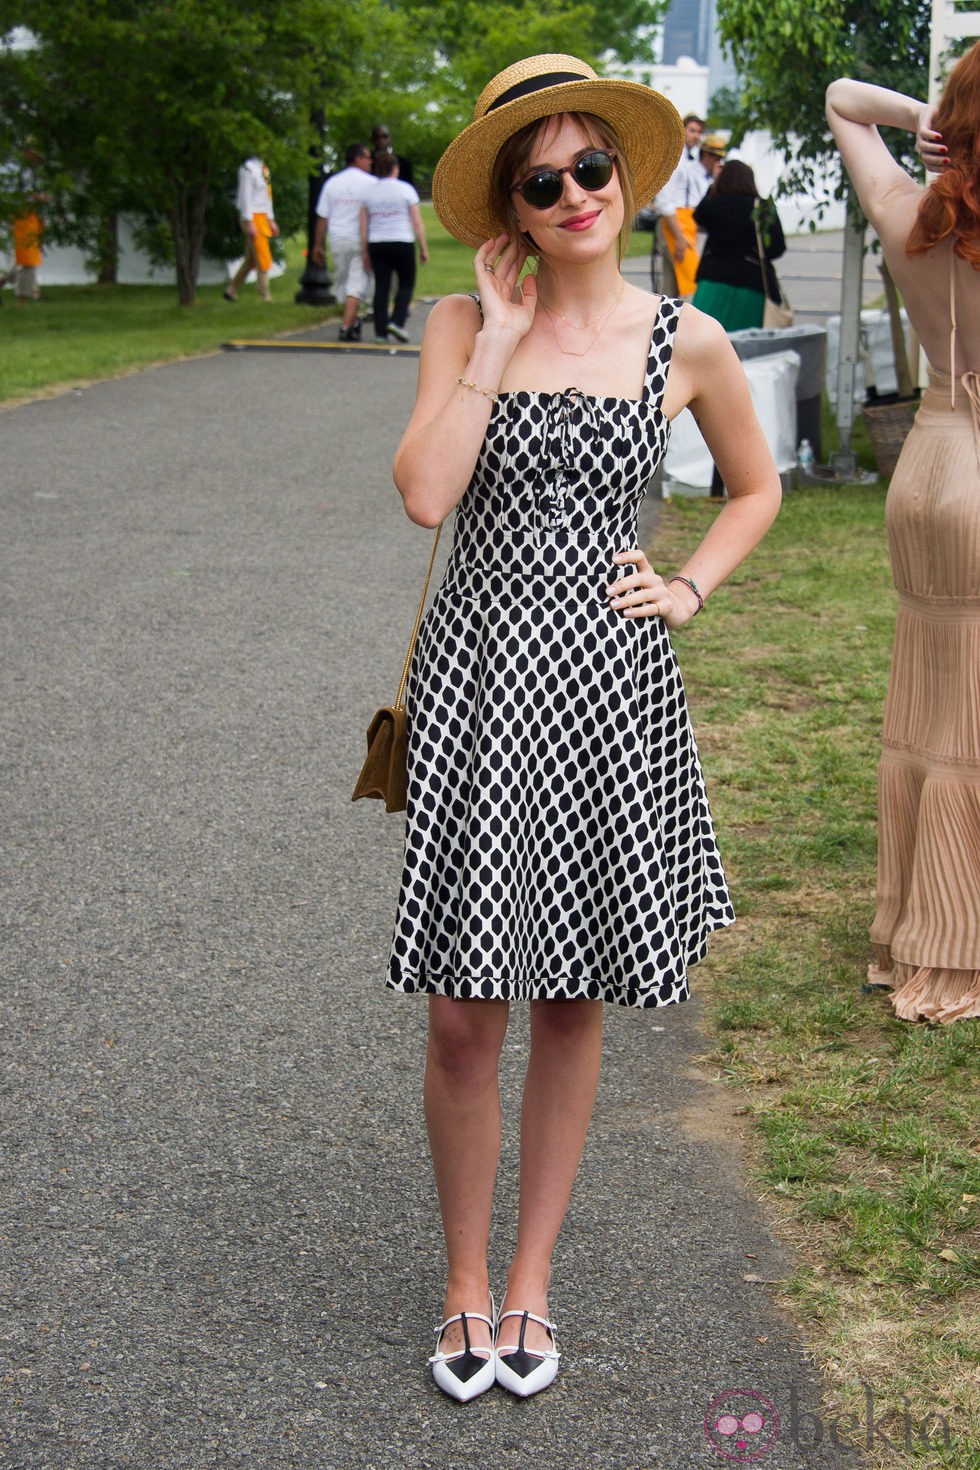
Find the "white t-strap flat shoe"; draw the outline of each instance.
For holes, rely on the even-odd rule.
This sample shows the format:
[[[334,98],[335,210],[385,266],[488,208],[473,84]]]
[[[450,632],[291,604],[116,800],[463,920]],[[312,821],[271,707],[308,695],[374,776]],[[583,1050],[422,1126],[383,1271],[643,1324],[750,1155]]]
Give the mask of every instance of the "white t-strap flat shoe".
[[[485,1392],[493,1386],[496,1376],[494,1351],[492,1347],[473,1349],[470,1343],[469,1322],[481,1322],[489,1328],[492,1342],[496,1328],[493,1300],[491,1296],[491,1316],[473,1312],[462,1312],[447,1319],[436,1329],[437,1350],[429,1359],[434,1381],[443,1392],[461,1402],[467,1402]],[[445,1330],[458,1320],[462,1325],[464,1348],[447,1353],[440,1352],[438,1345]]]
[[[510,1310],[499,1317],[497,1339],[495,1344],[496,1382],[513,1394],[522,1397],[528,1397],[548,1387],[554,1380],[558,1371],[559,1354],[556,1344],[556,1329],[553,1323],[526,1310]],[[525,1332],[529,1320],[539,1324],[549,1332],[553,1346],[548,1350],[534,1350],[525,1348]],[[500,1325],[509,1318],[521,1318],[517,1345],[503,1344]]]

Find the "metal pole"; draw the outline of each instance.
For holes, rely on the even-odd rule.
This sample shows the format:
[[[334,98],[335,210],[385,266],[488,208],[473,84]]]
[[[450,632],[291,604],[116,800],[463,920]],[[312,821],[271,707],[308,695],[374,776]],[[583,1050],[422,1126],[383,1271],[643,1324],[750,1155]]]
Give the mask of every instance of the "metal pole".
[[[300,289],[294,295],[295,304],[319,306],[332,304],[336,299],[331,289],[332,283],[330,275],[325,266],[319,266],[312,260],[317,217],[316,208],[324,177],[323,169],[324,115],[321,108],[312,114],[311,121],[317,133],[319,144],[311,149],[312,171],[308,180],[307,243],[306,264],[299,282]]]
[[[851,443],[855,412],[854,407],[856,371],[860,356],[860,319],[863,273],[865,223],[852,191],[847,198],[844,246],[843,250],[836,410],[840,447],[829,459],[836,479],[853,477],[857,469],[857,461]]]

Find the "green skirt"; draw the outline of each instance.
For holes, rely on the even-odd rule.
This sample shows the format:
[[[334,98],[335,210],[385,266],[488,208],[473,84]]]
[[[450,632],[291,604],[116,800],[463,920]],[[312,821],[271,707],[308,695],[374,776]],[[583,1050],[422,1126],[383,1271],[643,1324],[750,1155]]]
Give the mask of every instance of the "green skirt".
[[[707,280],[698,282],[693,300],[695,306],[720,322],[728,332],[762,326],[765,297],[762,292]]]

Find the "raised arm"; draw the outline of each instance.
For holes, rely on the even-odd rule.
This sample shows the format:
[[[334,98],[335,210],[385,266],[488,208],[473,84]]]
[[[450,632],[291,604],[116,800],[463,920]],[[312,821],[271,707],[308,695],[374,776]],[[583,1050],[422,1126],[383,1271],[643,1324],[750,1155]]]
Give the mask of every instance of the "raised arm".
[[[467,297],[449,297],[432,308],[420,352],[418,392],[415,407],[395,456],[394,477],[410,519],[425,526],[437,526],[460,500],[472,477],[502,377],[519,342],[531,327],[536,301],[536,282],[529,276],[517,291],[517,282],[526,257],[524,246],[503,236],[480,247],[474,265],[482,312]]]
[[[891,156],[878,131],[879,126],[893,127],[916,133],[921,150],[924,137],[929,136],[930,109],[925,103],[885,88],[842,77],[830,84],[826,94],[826,117],[863,209],[876,228],[880,226],[888,206],[900,198],[918,199],[922,187]]]

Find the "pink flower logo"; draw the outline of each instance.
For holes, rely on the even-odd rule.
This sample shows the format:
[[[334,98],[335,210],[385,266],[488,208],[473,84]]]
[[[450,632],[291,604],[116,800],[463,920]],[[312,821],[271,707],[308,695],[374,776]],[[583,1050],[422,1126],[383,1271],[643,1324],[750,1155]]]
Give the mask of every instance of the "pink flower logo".
[[[705,1433],[712,1446],[726,1459],[740,1463],[748,1463],[760,1459],[778,1439],[780,1424],[779,1416],[773,1404],[755,1390],[735,1389],[718,1394],[709,1405],[704,1418]]]

